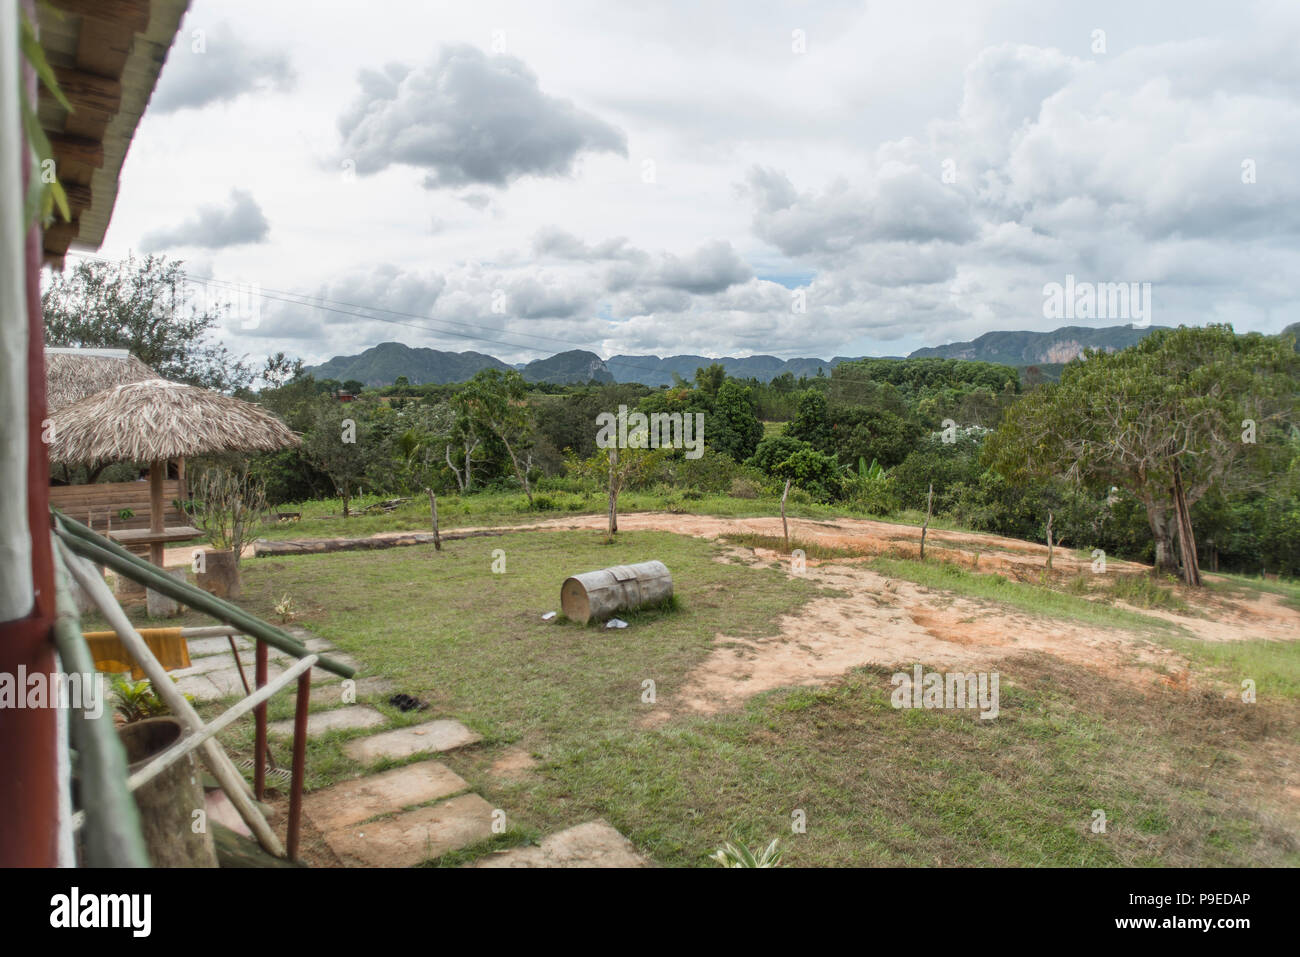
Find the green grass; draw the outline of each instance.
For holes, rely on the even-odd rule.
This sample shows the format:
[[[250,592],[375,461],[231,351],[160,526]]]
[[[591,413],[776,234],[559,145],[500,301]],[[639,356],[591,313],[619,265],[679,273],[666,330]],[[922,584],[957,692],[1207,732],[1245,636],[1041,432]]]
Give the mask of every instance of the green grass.
[[[884,575],[907,580],[926,587],[952,592],[966,597],[995,602],[1016,610],[1046,617],[1070,620],[1103,627],[1114,627],[1141,632],[1176,633],[1183,631],[1180,627],[1160,619],[1051,588],[1014,581],[998,574],[973,572],[948,562],[882,557],[871,560],[869,567]]]
[[[1283,605],[1300,611],[1300,581],[1288,580],[1274,580],[1239,574],[1225,573],[1203,573],[1203,582],[1206,586],[1229,595],[1240,595],[1253,593],[1266,593],[1281,596]]]
[[[1229,737],[1266,719],[1231,707],[1207,721],[1198,702],[1163,701],[1156,705],[1134,690],[1039,656],[1026,656],[1013,666],[1026,685],[1002,688],[1002,717],[991,723],[963,713],[892,709],[886,670],[860,669],[829,688],[779,691],[758,697],[739,715],[682,722],[653,733],[626,732],[575,748],[554,760],[534,794],[537,810],[555,822],[603,815],[663,864],[698,866],[712,849],[728,839],[759,847],[779,836],[791,866],[954,865],[1071,866],[1296,863],[1296,840],[1248,805],[1224,798],[1223,773],[1211,789],[1201,765],[1237,761]],[[1107,813],[1107,834],[1092,834],[1089,825],[1096,807]],[[807,816],[806,834],[792,834],[791,815],[799,809]],[[1147,726],[1152,706],[1164,713],[1159,729]]]
[[[718,635],[764,637],[820,592],[814,581],[776,570],[718,561],[726,546],[662,532],[624,532],[609,546],[599,531],[560,531],[449,541],[440,554],[427,546],[246,560],[243,605],[268,619],[279,596],[292,595],[303,625],[361,661],[361,675],[381,675],[431,707],[403,714],[378,695],[359,697],[385,714],[389,728],[453,716],[485,735],[482,743],[439,756],[475,791],[509,814],[510,831],[440,861],[454,865],[601,816],[661,865],[710,866],[707,855],[727,840],[759,847],[779,837],[789,865],[1246,866],[1300,864],[1296,834],[1276,807],[1264,806],[1262,782],[1279,776],[1276,752],[1296,740],[1296,647],[1255,642],[1219,646],[1177,638],[1162,621],[1076,596],[940,563],[876,557],[870,566],[892,577],[1038,614],[1139,631],[1164,629],[1158,638],[1224,680],[1256,679],[1260,703],[1247,707],[1219,692],[1195,695],[1139,687],[1038,653],[1003,662],[999,719],[983,722],[972,712],[896,710],[889,703],[891,669],[858,669],[824,687],[784,689],[757,695],[738,713],[692,717],[671,707],[686,680],[717,645]],[[619,631],[540,617],[559,608],[559,584],[568,573],[654,558],[662,559],[674,573],[675,603],[623,616],[632,626]],[[313,789],[405,761],[362,767],[342,753],[343,742],[369,731],[349,731],[310,740],[308,786]],[[489,771],[508,748],[528,751],[539,766],[516,780]],[[222,736],[237,758],[252,754],[252,724],[246,720]],[[273,720],[290,716],[292,697],[282,694],[269,706]],[[1107,813],[1107,834],[1093,834],[1088,826],[1097,807]],[[491,573],[494,549],[506,552],[506,574]],[[290,759],[287,742],[273,738],[273,752],[283,765]],[[791,814],[806,814],[807,833],[791,834]],[[645,680],[655,681],[658,704],[641,700]]]
[[[1213,642],[1190,639],[1168,638],[1162,642],[1183,654],[1194,663],[1212,672],[1240,694],[1244,679],[1254,680],[1257,697],[1262,700],[1265,696],[1288,699],[1293,702],[1300,702],[1300,642],[1260,640]]]
[[[600,736],[641,716],[641,681],[649,678],[666,694],[707,655],[717,631],[751,636],[775,633],[778,615],[791,612],[819,590],[812,583],[774,571],[756,571],[713,560],[720,548],[700,540],[659,532],[622,532],[614,545],[604,545],[601,532],[527,533],[448,542],[441,553],[424,546],[381,551],[245,560],[243,604],[266,616],[278,596],[292,594],[306,626],[364,663],[363,673],[392,678],[398,689],[432,704],[429,712],[402,713],[381,702],[394,727],[426,720],[433,714],[459,718],[495,745],[528,739],[553,745]],[[631,627],[620,630],[541,618],[546,611],[559,611],[559,586],[567,574],[654,558],[664,561],[674,574],[675,602],[625,615]],[[311,784],[318,787],[358,771],[342,753],[342,742],[360,732],[335,732],[312,741]],[[505,551],[506,573],[491,572],[494,550]],[[288,717],[289,702],[273,704],[272,717]],[[251,750],[251,730],[245,729],[235,746]],[[745,622],[735,622],[733,601],[746,607]]]

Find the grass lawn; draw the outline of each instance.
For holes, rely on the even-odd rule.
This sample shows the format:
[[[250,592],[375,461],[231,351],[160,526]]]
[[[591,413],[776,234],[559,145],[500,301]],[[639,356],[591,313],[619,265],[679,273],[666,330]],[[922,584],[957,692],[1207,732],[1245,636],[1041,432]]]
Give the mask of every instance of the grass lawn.
[[[821,592],[814,582],[779,571],[718,560],[722,545],[662,532],[626,531],[610,546],[599,532],[559,531],[447,542],[441,554],[426,546],[246,560],[244,606],[273,621],[275,601],[290,595],[303,625],[362,662],[362,675],[379,675],[431,705],[427,711],[402,713],[378,696],[361,696],[398,726],[454,716],[485,736],[483,743],[439,756],[477,792],[509,814],[510,832],[442,860],[450,864],[602,816],[663,866],[710,866],[706,856],[727,839],[760,846],[779,836],[790,865],[1242,865],[1300,865],[1300,843],[1263,801],[1258,779],[1276,771],[1277,747],[1297,740],[1297,646],[1255,642],[1210,647],[1166,631],[1155,639],[1189,654],[1197,671],[1236,687],[1242,675],[1257,679],[1260,702],[1247,708],[1222,693],[1140,688],[1038,653],[1008,663],[997,721],[981,721],[975,713],[893,709],[889,669],[858,669],[825,687],[786,689],[755,696],[738,712],[705,717],[676,714],[660,724],[648,722],[706,657],[717,635],[758,636],[777,634],[778,620]],[[662,559],[674,573],[677,608],[627,616],[632,626],[618,631],[540,618],[559,609],[559,585],[566,574],[652,558]],[[875,559],[885,574],[1050,616],[1074,617],[1105,626],[1156,630],[1157,620],[1070,594],[934,563]],[[389,766],[362,767],[342,753],[342,742],[365,732],[333,732],[309,742],[309,789]],[[513,781],[492,771],[493,762],[521,750],[535,756],[538,765]],[[243,722],[222,736],[236,757],[252,756],[252,722]],[[270,705],[272,720],[291,716],[291,697],[282,695]],[[493,550],[505,551],[506,573],[492,573]],[[1095,810],[1105,811],[1106,833],[1091,831]],[[658,704],[642,701],[646,680],[654,680]],[[792,814],[806,816],[806,833],[791,833]],[[272,750],[287,765],[287,741]]]

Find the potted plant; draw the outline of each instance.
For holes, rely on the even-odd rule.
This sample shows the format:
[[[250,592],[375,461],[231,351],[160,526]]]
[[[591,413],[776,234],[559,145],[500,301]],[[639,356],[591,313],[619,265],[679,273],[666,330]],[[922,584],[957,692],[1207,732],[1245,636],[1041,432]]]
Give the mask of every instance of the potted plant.
[[[196,503],[192,512],[196,525],[207,533],[210,546],[195,556],[194,568],[199,586],[219,597],[230,599],[239,597],[241,590],[239,565],[244,547],[255,539],[258,525],[266,518],[267,505],[264,482],[246,473],[239,474],[224,468],[213,468],[204,471],[194,484],[193,497]]]
[[[136,789],[133,794],[140,815],[142,832],[150,859],[155,867],[216,867],[217,863],[214,841],[204,818],[196,817],[196,812],[206,815],[204,792],[192,752]],[[185,728],[156,693],[147,679],[135,681],[119,674],[111,683],[115,700],[115,716],[120,722],[118,734],[126,754],[129,775],[135,774],[179,741],[185,735]],[[201,819],[202,826],[194,826]]]

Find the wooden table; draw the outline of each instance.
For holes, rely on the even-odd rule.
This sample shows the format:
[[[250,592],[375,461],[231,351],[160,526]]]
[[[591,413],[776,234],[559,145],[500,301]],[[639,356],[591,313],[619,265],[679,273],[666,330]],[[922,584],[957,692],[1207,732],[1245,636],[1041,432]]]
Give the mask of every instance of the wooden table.
[[[108,533],[112,539],[128,548],[134,545],[148,545],[150,549],[150,561],[161,568],[163,564],[163,546],[167,543],[186,541],[204,535],[201,530],[187,526],[174,526],[157,531],[150,529],[131,529],[113,530]]]

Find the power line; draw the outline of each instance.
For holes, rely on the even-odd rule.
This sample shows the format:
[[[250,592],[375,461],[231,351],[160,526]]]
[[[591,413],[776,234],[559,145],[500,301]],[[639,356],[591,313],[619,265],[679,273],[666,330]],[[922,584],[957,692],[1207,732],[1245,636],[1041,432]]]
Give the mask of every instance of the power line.
[[[424,332],[476,341],[489,342],[517,349],[537,350],[537,346],[507,340],[484,334],[476,324],[457,320],[435,318],[424,315],[281,290],[263,286],[259,283],[255,289],[246,284],[209,277],[198,276],[185,272],[186,279],[197,284],[212,285],[254,295],[260,298],[309,308],[412,328]],[[528,333],[510,333],[516,337],[533,339],[567,346],[571,349],[585,350],[588,346],[570,340]],[[429,322],[461,326],[476,330],[473,334],[432,327],[371,314],[382,313],[407,319],[417,319]],[[111,265],[123,265],[125,261],[113,260],[84,253],[69,251],[70,255]],[[662,374],[664,370],[620,360],[622,366],[653,374]],[[356,309],[367,310],[363,312],[348,311]]]

